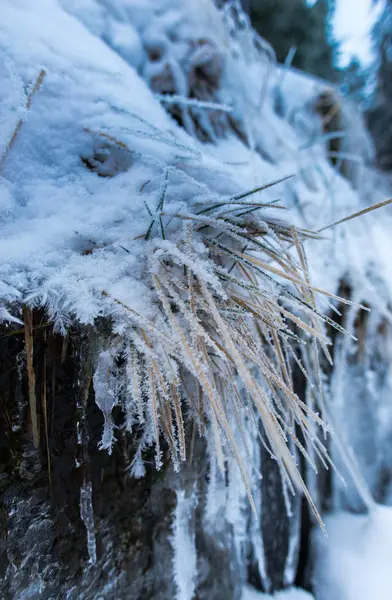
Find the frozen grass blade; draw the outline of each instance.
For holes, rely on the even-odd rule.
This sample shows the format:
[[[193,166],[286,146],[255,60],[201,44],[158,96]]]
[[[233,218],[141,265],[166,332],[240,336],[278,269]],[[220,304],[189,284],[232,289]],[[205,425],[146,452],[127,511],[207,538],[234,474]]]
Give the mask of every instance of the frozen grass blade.
[[[2,154],[0,158],[0,174],[3,167],[6,159],[14,144],[23,124],[24,120],[23,118],[20,118],[7,145]],[[46,75],[46,71],[42,69],[39,74],[35,83],[27,98],[25,107],[26,111],[30,110],[33,98],[38,91],[41,87],[43,82]]]
[[[386,200],[366,208],[359,211],[343,218],[326,226],[325,226],[317,231],[318,234],[328,229],[361,216],[378,209],[388,205],[392,203],[392,199]]]
[[[240,200],[254,194],[265,190],[289,179],[294,177],[294,173],[279,179],[260,186],[258,186],[247,191],[231,197],[226,200],[212,205],[202,210],[197,213],[198,215],[206,213],[226,205],[235,204]]]

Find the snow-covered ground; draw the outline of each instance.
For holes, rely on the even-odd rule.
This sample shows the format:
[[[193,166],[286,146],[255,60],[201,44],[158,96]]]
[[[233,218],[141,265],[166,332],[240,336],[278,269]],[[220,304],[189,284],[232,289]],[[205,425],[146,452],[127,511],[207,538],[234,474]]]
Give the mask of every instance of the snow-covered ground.
[[[156,295],[151,286],[151,266],[146,258],[156,251],[176,253],[175,244],[184,233],[177,218],[194,219],[194,211],[294,173],[293,178],[263,192],[262,202],[275,201],[278,195],[288,209],[286,218],[297,226],[316,231],[346,215],[387,198],[389,185],[367,165],[372,148],[355,107],[347,106],[345,159],[355,164],[349,179],[342,176],[329,160],[327,139],[311,106],[324,84],[294,72],[280,70],[270,59],[268,48],[257,49],[246,22],[233,34],[228,13],[221,14],[209,0],[102,0],[2,0],[0,23],[0,320],[21,319],[20,305],[44,306],[62,333],[73,322],[91,324],[99,317],[110,317],[116,335],[129,335],[130,311],[134,323],[156,322],[160,315]],[[392,216],[389,207],[325,232],[325,239],[305,242],[313,284],[336,295],[343,279],[351,288],[351,299],[373,308],[359,367],[354,365],[355,346],[350,339],[339,342],[335,356],[341,367],[335,369],[327,395],[331,415],[339,425],[338,437],[353,447],[366,485],[376,495],[381,474],[392,465],[392,429],[390,347],[384,327],[391,324],[392,272]],[[392,519],[388,508],[376,508],[369,518],[338,512],[358,505],[358,493],[346,472],[347,490],[334,475],[333,515],[327,519],[328,538],[316,537],[316,600],[391,600],[392,575],[388,560],[392,553]],[[100,371],[107,373],[111,356],[102,354],[96,370],[96,395],[109,428],[102,444],[110,450],[112,442],[111,412],[116,402],[114,386],[100,395]],[[210,100],[187,100],[194,70],[206,65],[206,87],[219,80]],[[220,502],[241,543],[243,532],[237,520],[245,494],[232,492],[232,503]],[[242,599],[312,600],[306,592],[293,589],[267,597],[247,587]],[[188,265],[218,289],[218,285],[205,263],[205,250],[201,246],[197,262]],[[180,598],[194,588],[196,559],[193,555],[186,582],[179,580]],[[358,336],[358,310],[350,306],[343,325]],[[164,109],[172,102],[181,104],[182,126]],[[170,82],[170,93],[181,97],[162,99],[160,94]],[[187,531],[175,530],[178,539],[187,539]],[[383,502],[392,502],[390,484]],[[332,457],[345,470],[339,453]],[[187,520],[179,513],[178,526]],[[141,460],[135,467],[143,474]],[[330,309],[324,300],[320,309]]]
[[[241,600],[314,600],[313,596],[303,590],[296,588],[292,588],[277,593],[273,595],[269,595],[258,592],[252,588],[248,587],[244,589],[244,591]]]
[[[377,506],[370,515],[357,515],[344,512],[339,512],[329,517],[326,521],[329,535],[328,539],[317,535],[316,548],[315,596],[317,600],[330,600],[334,598],[341,600],[390,600],[392,593],[391,559],[392,553],[392,511],[391,507]]]
[[[328,537],[324,536],[321,531],[315,530],[315,554],[314,597],[303,590],[293,588],[271,595],[263,594],[250,587],[244,589],[242,600],[384,600],[390,600],[392,596],[392,581],[390,561],[392,554],[392,508],[383,506],[376,506],[370,515],[359,515],[340,511],[326,518]]]

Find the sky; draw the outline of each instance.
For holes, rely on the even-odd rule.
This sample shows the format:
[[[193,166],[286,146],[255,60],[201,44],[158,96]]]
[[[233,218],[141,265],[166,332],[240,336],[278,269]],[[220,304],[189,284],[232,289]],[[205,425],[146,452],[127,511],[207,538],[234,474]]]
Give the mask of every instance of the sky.
[[[372,55],[371,42],[369,34],[371,28],[382,6],[382,2],[378,3],[378,6],[374,7],[371,0],[336,0],[336,11],[334,17],[334,33],[337,40],[341,42],[341,55],[339,63],[342,67],[350,61],[351,56],[356,55],[360,58],[361,62],[366,65],[370,63],[372,59]]]

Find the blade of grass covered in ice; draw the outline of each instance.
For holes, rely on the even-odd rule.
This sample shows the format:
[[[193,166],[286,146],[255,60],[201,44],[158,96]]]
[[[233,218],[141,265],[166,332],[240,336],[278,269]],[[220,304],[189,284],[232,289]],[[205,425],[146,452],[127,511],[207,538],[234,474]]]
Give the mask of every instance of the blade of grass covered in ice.
[[[392,198],[391,198],[361,210],[343,218],[326,226],[323,227],[316,232],[318,234],[326,230],[335,226],[351,220],[368,213],[388,205],[392,203]]]
[[[251,374],[248,370],[225,325],[222,319],[210,293],[201,281],[202,292],[205,296],[210,307],[216,323],[231,354],[243,382],[253,397],[260,412],[264,427],[273,449],[276,456],[282,460],[288,475],[297,488],[303,491],[323,531],[325,531],[324,525],[315,505],[312,500],[304,482],[283,439],[279,433],[280,427],[277,421],[269,411],[263,400],[264,393],[256,382]]]
[[[199,109],[203,109],[226,112],[229,113],[233,111],[233,107],[213,102],[204,101],[179,95],[161,94],[156,94],[155,96],[158,100],[164,104],[173,104],[182,105]]]
[[[289,275],[298,287],[298,296],[282,287],[287,295],[291,294],[297,306],[301,304],[309,311],[308,319],[304,321],[279,304],[279,292],[271,292],[259,286],[261,268],[243,252],[236,253],[235,248],[224,246],[224,250],[235,256],[241,276],[225,275],[225,269],[213,259],[214,271],[223,283],[224,295],[206,291],[210,281],[204,282],[207,272],[194,268],[200,243],[199,237],[193,248],[192,230],[198,231],[194,220],[190,219],[186,241],[180,241],[174,253],[174,247],[155,251],[156,265],[149,268],[155,280],[155,286],[172,330],[172,335],[182,350],[184,361],[204,390],[210,422],[215,421],[216,452],[224,453],[219,431],[223,433],[233,452],[233,434],[228,427],[227,409],[233,402],[233,391],[222,383],[222,369],[226,363],[236,370],[241,379],[247,376],[248,364],[257,369],[269,391],[271,399],[251,375],[246,386],[251,395],[267,431],[267,437],[281,465],[282,474],[290,488],[292,482],[311,500],[296,474],[296,466],[286,445],[289,437],[313,467],[312,459],[305,446],[294,436],[291,421],[298,423],[308,444],[313,444],[311,430],[307,425],[308,419],[325,429],[327,425],[293,393],[289,368],[281,347],[291,337],[289,327],[278,324],[290,319],[313,338],[322,335],[315,323],[326,318],[315,310],[308,293],[304,290],[309,284],[304,272],[306,265],[296,263],[283,252],[278,271]],[[258,321],[265,330],[265,341],[275,359],[266,354],[262,342],[255,342],[253,324]],[[279,236],[293,240],[293,233],[288,226],[279,225]],[[211,219],[211,227],[229,233],[220,219]],[[201,416],[192,398],[192,391],[185,394],[198,415]],[[167,408],[164,398],[160,398],[162,419]],[[236,301],[243,312],[237,314],[231,309]],[[212,310],[210,302],[212,297],[220,317]],[[232,286],[236,286],[244,293],[233,295]],[[179,312],[173,313],[172,305],[179,307]],[[218,460],[222,465],[223,453]],[[313,327],[309,315],[315,320]],[[188,386],[183,379],[184,390]],[[183,244],[188,251],[183,252]],[[184,260],[187,268],[184,272]],[[207,247],[210,240],[205,240]],[[241,420],[236,418],[237,425]]]
[[[212,382],[208,376],[203,365],[187,341],[183,331],[171,309],[170,304],[164,292],[158,277],[154,274],[153,278],[155,287],[160,298],[166,314],[176,333],[183,350],[185,359],[201,384],[210,401],[212,409],[220,425],[224,431],[230,443],[242,476],[247,491],[248,497],[255,515],[257,517],[257,512],[248,481],[248,478],[239,451],[229,424],[222,408],[221,402]]]
[[[13,146],[18,135],[20,131],[24,121],[23,117],[19,119],[19,120],[7,145],[2,154],[0,158],[0,173],[7,157]],[[25,106],[26,111],[30,110],[32,102],[34,95],[38,92],[41,87],[43,82],[46,75],[46,71],[42,68],[30,93],[28,94]]]
[[[160,227],[162,239],[165,239],[165,233],[162,218],[162,211],[164,204],[167,192],[169,180],[168,179],[169,170],[170,169],[166,168],[164,173],[159,192],[159,198],[156,210],[149,227],[145,235],[145,240],[149,239],[156,221],[159,220]]]
[[[262,275],[266,275],[265,271],[269,271],[273,274],[288,280],[291,282],[304,286],[318,293],[323,294],[324,290],[315,287],[309,284],[288,272],[277,268],[271,264],[263,262],[249,254],[238,251],[234,248],[230,248],[223,244],[222,244],[210,239],[206,240],[208,244],[218,248],[218,249],[231,256],[237,257],[245,263],[257,268],[258,272],[262,273]],[[283,288],[284,291],[295,298],[299,302],[309,308],[314,309],[309,303],[297,296],[291,293],[287,288]],[[273,280],[278,285],[280,284],[275,280]]]
[[[202,214],[230,204],[236,204],[240,200],[256,193],[263,191],[280,183],[294,177],[294,173],[284,177],[254,188],[245,192],[236,195],[231,197],[224,201],[213,204],[206,208],[199,211],[197,214]]]
[[[152,339],[141,352],[149,351],[145,359],[151,368],[147,393],[155,429],[154,440],[161,434],[166,439],[176,469],[185,456],[185,432],[177,382],[171,387],[171,377],[159,358],[159,350],[153,347],[155,341],[166,346],[168,361],[174,360],[179,366],[179,378],[194,419],[200,434],[203,421],[208,418],[214,431],[215,449],[220,469],[224,468],[227,450],[234,454],[242,475],[252,505],[252,497],[248,477],[229,417],[233,414],[244,448],[246,444],[236,385],[226,383],[224,374],[227,368],[242,381],[263,423],[267,440],[289,490],[296,488],[304,493],[322,526],[321,520],[300,475],[290,449],[290,438],[314,470],[316,466],[308,449],[314,445],[312,423],[327,431],[327,424],[295,394],[286,350],[288,342],[304,343],[294,332],[296,327],[325,348],[328,341],[321,325],[325,321],[345,333],[344,329],[316,309],[314,294],[319,293],[336,300],[340,298],[311,285],[306,262],[303,257],[302,240],[317,234],[303,230],[293,232],[292,226],[277,219],[262,219],[252,214],[224,216],[218,210],[212,215],[178,213],[177,217],[184,221],[187,234],[176,243],[166,240],[155,247],[149,269],[165,321],[161,323],[150,323],[131,308],[116,299],[111,299],[131,313],[136,330],[143,325]],[[161,218],[167,190],[167,174],[166,170],[156,211],[151,212],[150,238],[157,213]],[[230,199],[242,211],[244,204],[254,204],[253,208],[262,209],[271,206],[266,203],[246,203],[241,194]],[[305,313],[300,317],[279,300],[283,297]],[[233,274],[227,270],[224,254],[234,260],[238,271]],[[306,443],[302,443],[295,435],[294,424],[300,427]],[[324,465],[330,464],[318,446],[314,450]],[[202,404],[198,405],[193,392],[198,389],[202,390]],[[287,250],[287,242],[297,248],[298,259]],[[281,284],[281,278],[291,283],[293,291]],[[273,290],[261,283],[263,279],[273,284]],[[189,376],[193,382],[187,392]],[[263,253],[266,261],[258,257]]]
[[[356,340],[355,336],[354,336],[343,328],[337,323],[331,320],[327,315],[323,315],[305,300],[292,292],[278,281],[266,273],[265,270],[269,271],[290,281],[306,287],[317,293],[324,294],[331,297],[329,293],[321,289],[308,284],[296,277],[259,260],[248,254],[241,253],[235,250],[211,240],[207,240],[208,243],[219,248],[224,252],[231,256],[237,256],[242,259],[245,263],[252,265],[260,275],[266,278],[279,288],[283,293],[297,302],[301,305],[312,311],[332,326],[342,333],[349,335],[352,339]],[[337,296],[336,298],[340,300]]]

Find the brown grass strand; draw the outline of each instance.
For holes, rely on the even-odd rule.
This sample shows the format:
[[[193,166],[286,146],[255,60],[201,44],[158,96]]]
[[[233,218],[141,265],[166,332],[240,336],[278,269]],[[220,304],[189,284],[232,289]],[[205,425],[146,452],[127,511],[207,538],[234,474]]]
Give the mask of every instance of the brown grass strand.
[[[30,412],[32,427],[33,443],[35,448],[38,449],[40,444],[39,427],[37,409],[36,388],[35,390],[36,384],[34,368],[34,353],[33,330],[33,310],[25,305],[23,308],[23,312],[25,328],[25,346],[26,350],[27,372],[28,388]]]
[[[391,198],[361,210],[343,218],[326,226],[323,227],[316,232],[318,234],[328,229],[349,221],[373,211],[388,205],[392,203],[392,198]]]

